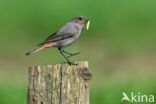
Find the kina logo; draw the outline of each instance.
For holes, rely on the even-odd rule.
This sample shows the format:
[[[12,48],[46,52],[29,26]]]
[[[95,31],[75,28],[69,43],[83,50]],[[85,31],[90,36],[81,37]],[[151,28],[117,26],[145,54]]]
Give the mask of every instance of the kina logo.
[[[154,95],[150,94],[151,95],[142,94],[139,92],[135,94],[134,92],[131,92],[131,96],[128,96],[124,91],[122,94],[123,96],[121,100],[121,102],[127,101],[130,102],[138,102],[143,103],[141,102],[153,103],[154,101]]]

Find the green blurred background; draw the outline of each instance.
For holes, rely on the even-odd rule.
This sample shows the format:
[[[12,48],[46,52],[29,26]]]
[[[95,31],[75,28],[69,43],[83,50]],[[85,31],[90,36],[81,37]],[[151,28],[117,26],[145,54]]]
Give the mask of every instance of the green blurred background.
[[[152,94],[156,96],[156,0],[76,0],[29,0],[0,0],[0,104],[26,104],[27,97],[28,75],[28,67],[33,65],[56,64],[65,61],[63,57],[59,54],[57,49],[52,48],[43,50],[29,57],[24,55],[25,53],[35,48],[37,44],[44,40],[48,36],[59,28],[65,23],[72,18],[80,15],[88,17],[92,22],[89,31],[84,30],[78,41],[74,44],[66,49],[67,51],[72,52],[81,51],[81,55],[72,58],[73,61],[81,61],[85,60],[89,61],[89,66],[93,73],[93,78],[90,84],[90,104],[121,104],[122,93],[123,91],[129,95],[132,92],[137,93],[139,92],[143,94]]]

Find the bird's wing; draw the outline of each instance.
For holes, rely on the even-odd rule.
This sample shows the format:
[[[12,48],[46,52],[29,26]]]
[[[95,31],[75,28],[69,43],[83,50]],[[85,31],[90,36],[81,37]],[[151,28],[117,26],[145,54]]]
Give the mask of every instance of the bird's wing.
[[[75,34],[76,33],[67,33],[57,34],[57,32],[54,33],[47,38],[46,40],[39,44],[40,45],[51,42],[56,42],[60,40],[62,40],[73,37]]]

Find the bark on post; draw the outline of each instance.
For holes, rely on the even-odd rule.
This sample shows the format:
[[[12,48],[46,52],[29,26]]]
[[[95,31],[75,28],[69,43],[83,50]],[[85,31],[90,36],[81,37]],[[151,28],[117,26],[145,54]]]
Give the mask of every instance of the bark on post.
[[[79,64],[77,65],[68,65],[67,63],[63,64],[47,65],[30,67],[29,70],[29,78],[28,97],[28,101],[27,99],[28,104],[89,104],[89,80],[91,79],[92,75],[89,69],[88,68],[88,62],[75,62]]]

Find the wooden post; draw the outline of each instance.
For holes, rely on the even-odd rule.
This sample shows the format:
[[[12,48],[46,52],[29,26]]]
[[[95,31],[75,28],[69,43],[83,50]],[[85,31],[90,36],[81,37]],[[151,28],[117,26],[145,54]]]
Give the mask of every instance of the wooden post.
[[[27,103],[30,104],[89,104],[89,80],[91,79],[92,75],[92,74],[88,68],[88,62],[75,62],[79,65],[71,65],[71,66],[66,63],[64,64],[47,65],[39,66],[34,66],[29,68],[29,79],[28,96]]]

